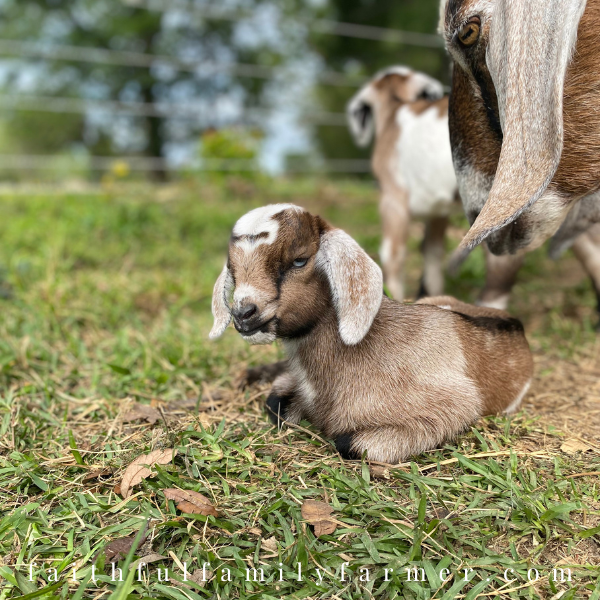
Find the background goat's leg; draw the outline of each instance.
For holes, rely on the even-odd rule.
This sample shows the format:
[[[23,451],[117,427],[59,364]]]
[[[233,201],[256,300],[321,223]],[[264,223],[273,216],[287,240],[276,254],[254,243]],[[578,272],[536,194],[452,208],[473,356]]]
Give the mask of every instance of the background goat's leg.
[[[437,296],[443,294],[444,286],[443,262],[445,253],[445,235],[448,224],[448,217],[433,217],[425,223],[425,233],[422,246],[422,250],[424,261],[424,269],[419,292],[418,298],[429,296]]]
[[[404,300],[404,268],[410,221],[410,216],[408,208],[408,199],[405,192],[398,190],[394,194],[383,192],[380,204],[380,212],[382,221],[383,237],[380,254],[385,283],[394,299],[400,301]]]
[[[596,293],[597,301],[597,310],[600,318],[600,224],[596,224],[589,230],[578,237],[573,244],[573,250],[575,255],[578,259],[591,279]],[[600,332],[600,319],[596,328]]]
[[[522,265],[524,258],[524,254],[508,255],[497,256],[492,254],[484,243],[483,246],[486,256],[486,281],[484,289],[481,293],[477,303],[481,306],[505,310],[508,305],[512,289],[516,281],[518,272]]]

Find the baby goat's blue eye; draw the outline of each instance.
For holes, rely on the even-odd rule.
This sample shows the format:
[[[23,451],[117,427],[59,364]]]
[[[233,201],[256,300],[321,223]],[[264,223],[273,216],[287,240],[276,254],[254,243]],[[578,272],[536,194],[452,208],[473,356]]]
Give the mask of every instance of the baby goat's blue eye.
[[[308,260],[307,258],[298,258],[293,261],[293,266],[297,268],[303,267],[307,264]]]

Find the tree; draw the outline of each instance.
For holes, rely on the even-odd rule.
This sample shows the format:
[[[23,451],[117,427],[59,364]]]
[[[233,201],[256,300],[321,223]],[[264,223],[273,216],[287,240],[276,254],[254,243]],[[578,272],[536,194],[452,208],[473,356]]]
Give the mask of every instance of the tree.
[[[54,152],[75,142],[85,143],[91,153],[106,154],[132,152],[154,157],[165,157],[169,144],[187,144],[196,139],[201,129],[214,125],[212,110],[225,98],[241,107],[255,104],[263,89],[264,80],[233,77],[227,74],[227,66],[236,62],[259,62],[267,66],[281,62],[280,52],[257,32],[252,41],[240,39],[237,19],[205,19],[207,4],[202,2],[167,3],[164,10],[150,10],[123,0],[0,0],[0,38],[56,45],[98,49],[168,57],[172,60],[155,59],[148,69],[131,65],[71,60],[30,59],[19,55],[5,62],[4,92],[26,88],[40,96],[60,96],[152,104],[197,102],[205,109],[192,117],[168,110],[158,116],[139,116],[112,114],[93,109],[86,111],[84,123],[78,115],[61,115],[62,128],[46,140],[36,135],[35,126],[41,121],[51,124],[59,122],[58,115],[14,111],[6,129],[20,139],[17,146],[36,152]],[[245,10],[251,13],[259,6],[270,3],[266,0],[244,1]],[[206,63],[222,65],[222,69],[211,70],[208,77],[201,72]],[[164,177],[164,171],[156,169],[153,176],[160,179]]]

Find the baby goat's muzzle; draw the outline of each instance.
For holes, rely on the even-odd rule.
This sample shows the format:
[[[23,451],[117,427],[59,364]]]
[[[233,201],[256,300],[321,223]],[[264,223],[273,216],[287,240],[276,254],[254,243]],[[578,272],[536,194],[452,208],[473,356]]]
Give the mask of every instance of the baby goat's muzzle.
[[[264,319],[256,304],[252,303],[247,303],[238,308],[233,308],[232,313],[235,329],[244,336],[249,336],[262,330],[270,321]]]

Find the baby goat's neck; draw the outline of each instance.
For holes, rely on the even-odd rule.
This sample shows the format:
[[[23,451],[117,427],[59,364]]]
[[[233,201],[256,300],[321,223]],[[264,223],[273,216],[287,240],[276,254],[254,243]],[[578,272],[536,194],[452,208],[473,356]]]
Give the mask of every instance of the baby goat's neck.
[[[294,338],[286,338],[282,339],[284,348],[289,359],[293,361],[304,363],[307,368],[311,366],[308,364],[314,360],[322,361],[332,357],[336,354],[336,348],[343,346],[343,342],[340,336],[337,316],[332,306],[328,310],[321,314],[318,323],[316,323],[308,334]]]

